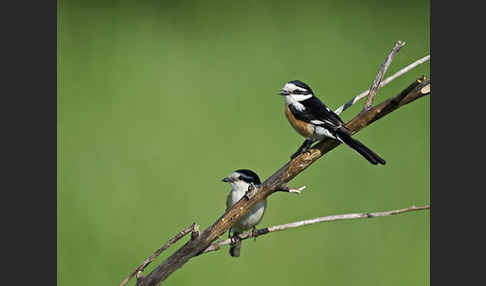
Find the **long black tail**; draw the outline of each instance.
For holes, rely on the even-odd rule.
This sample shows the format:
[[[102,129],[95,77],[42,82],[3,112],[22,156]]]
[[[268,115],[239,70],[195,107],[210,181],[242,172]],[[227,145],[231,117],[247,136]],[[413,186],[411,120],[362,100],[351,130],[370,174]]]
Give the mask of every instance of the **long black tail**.
[[[386,161],[379,156],[360,142],[357,140],[352,138],[350,135],[343,132],[343,133],[338,134],[338,138],[342,140],[343,142],[356,151],[369,161],[371,163],[375,165],[377,164],[381,164],[385,165]]]

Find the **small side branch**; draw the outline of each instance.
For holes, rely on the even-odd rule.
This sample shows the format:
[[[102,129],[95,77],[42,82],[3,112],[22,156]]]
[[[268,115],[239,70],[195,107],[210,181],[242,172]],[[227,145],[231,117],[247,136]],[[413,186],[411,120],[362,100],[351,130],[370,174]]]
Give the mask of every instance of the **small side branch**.
[[[270,233],[304,226],[318,223],[335,221],[342,220],[364,219],[377,217],[388,216],[429,209],[430,208],[429,204],[424,206],[413,206],[408,208],[386,211],[382,212],[362,213],[357,213],[337,215],[328,216],[322,217],[306,220],[280,225],[278,225],[261,229],[251,232],[244,233],[239,235],[239,238],[242,240],[253,238]],[[206,253],[218,250],[223,246],[231,244],[231,239],[226,239],[214,243],[206,249],[201,253]]]
[[[391,76],[387,77],[386,79],[381,82],[379,86],[380,88],[390,83],[390,82],[406,73],[418,66],[430,60],[430,55],[428,55],[418,60],[403,68]],[[367,89],[359,94],[349,101],[334,111],[338,115],[342,113],[342,112],[350,107],[358,101],[367,96],[371,89]]]
[[[364,106],[363,111],[364,112],[368,110],[372,107],[374,99],[374,98],[382,80],[384,75],[385,74],[393,59],[398,52],[405,44],[405,42],[399,41],[398,40],[390,53],[387,57],[382,65],[381,65],[379,70],[373,82],[369,92],[368,97],[366,101]]]
[[[183,237],[189,233],[192,233],[192,237],[199,235],[199,226],[194,222],[192,225],[184,229],[178,233],[160,248],[156,251],[139,266],[126,278],[120,283],[120,286],[126,285],[129,281],[131,279],[136,275],[137,277],[137,285],[142,285],[143,280],[142,271],[156,258],[165,250],[169,248],[173,244]]]
[[[303,186],[297,189],[288,187],[289,186],[285,185],[275,191],[279,191],[291,193],[301,194],[302,192],[306,187],[307,186]]]

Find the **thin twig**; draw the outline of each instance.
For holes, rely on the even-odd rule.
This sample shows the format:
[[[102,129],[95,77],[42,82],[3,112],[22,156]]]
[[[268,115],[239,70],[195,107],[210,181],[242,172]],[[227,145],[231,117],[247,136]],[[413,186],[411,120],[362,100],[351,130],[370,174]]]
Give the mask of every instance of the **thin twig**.
[[[415,211],[425,210],[430,208],[429,204],[424,206],[420,206],[418,207],[414,206],[407,208],[395,210],[381,212],[365,213],[359,213],[336,215],[315,218],[313,219],[299,221],[282,225],[278,225],[240,234],[239,237],[242,240],[253,238],[270,233],[304,226],[318,223],[335,221],[342,220],[364,219],[369,218],[384,216],[388,216],[410,212]],[[218,250],[223,246],[231,244],[231,239],[226,239],[214,243],[203,252],[204,253],[210,252]]]
[[[129,281],[131,279],[137,274],[137,281],[143,280],[142,274],[142,271],[157,257],[165,250],[180,239],[189,233],[197,233],[199,236],[199,226],[194,222],[192,225],[184,229],[178,233],[160,248],[156,251],[139,266],[126,278],[120,283],[120,286],[126,285]],[[139,285],[141,282],[137,282],[137,285]],[[139,279],[139,275],[142,278]]]
[[[368,110],[372,107],[375,95],[383,78],[383,77],[391,63],[393,59],[398,52],[405,44],[405,42],[399,41],[398,40],[390,53],[387,57],[382,65],[381,65],[379,70],[373,82],[369,92],[368,97],[364,105],[362,112],[364,112]]]
[[[403,68],[391,76],[387,77],[386,79],[381,82],[379,86],[380,88],[388,84],[395,79],[399,77],[408,72],[414,68],[430,60],[430,55],[428,55],[424,57]],[[352,99],[334,111],[338,115],[342,113],[342,112],[350,107],[355,103],[368,95],[368,94],[370,90],[369,88],[356,96]]]
[[[302,187],[297,189],[293,188],[290,188],[286,191],[290,193],[295,193],[299,194],[303,193],[301,192],[307,187],[305,186]]]
[[[283,185],[280,189],[276,190],[279,191],[291,193],[301,194],[304,189],[306,189],[306,186],[303,186],[297,189],[288,187],[287,185]]]

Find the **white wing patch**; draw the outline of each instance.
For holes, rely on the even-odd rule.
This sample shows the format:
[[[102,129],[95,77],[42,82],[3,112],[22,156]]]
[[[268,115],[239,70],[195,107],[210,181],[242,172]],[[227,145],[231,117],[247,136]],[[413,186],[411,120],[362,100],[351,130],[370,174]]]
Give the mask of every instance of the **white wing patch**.
[[[335,139],[337,138],[327,129],[323,127],[319,126],[317,126],[315,130],[315,132],[318,138],[329,137]]]
[[[341,124],[337,125],[333,122],[326,120],[325,121],[325,122],[332,126],[341,126],[339,125]]]
[[[320,121],[322,120],[311,120],[310,122],[313,124],[317,125],[321,125],[325,123],[329,124],[331,126],[335,127],[339,127],[340,125],[337,126],[336,124],[328,120]]]

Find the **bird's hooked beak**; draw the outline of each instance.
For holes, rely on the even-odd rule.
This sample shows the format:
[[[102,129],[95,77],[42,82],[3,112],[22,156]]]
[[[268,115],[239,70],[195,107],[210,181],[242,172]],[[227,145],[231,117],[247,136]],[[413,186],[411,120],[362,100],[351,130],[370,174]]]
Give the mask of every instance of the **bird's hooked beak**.
[[[282,88],[279,92],[279,95],[286,96],[290,94],[289,92],[283,89]]]
[[[230,183],[233,182],[233,179],[229,177],[226,177],[222,179],[222,182]]]

